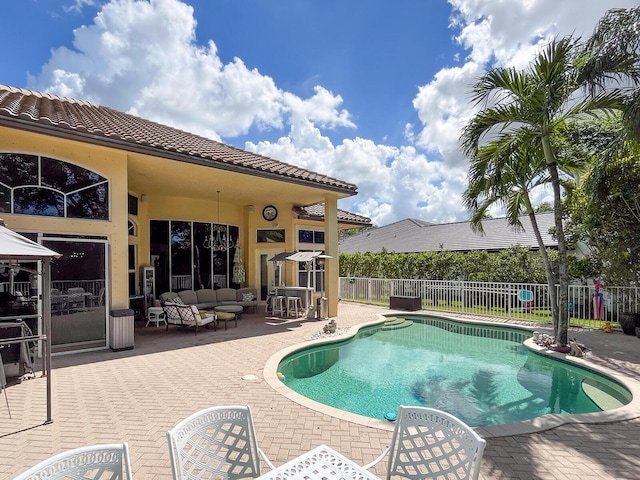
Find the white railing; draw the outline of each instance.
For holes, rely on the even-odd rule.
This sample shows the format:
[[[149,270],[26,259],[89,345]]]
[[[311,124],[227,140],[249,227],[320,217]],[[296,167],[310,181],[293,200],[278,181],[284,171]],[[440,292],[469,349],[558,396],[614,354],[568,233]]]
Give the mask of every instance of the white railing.
[[[13,282],[13,291],[22,293],[23,297],[29,297],[30,295],[31,282],[27,281],[21,282]],[[11,292],[11,286],[9,282],[0,282],[0,292]]]
[[[70,288],[79,287],[83,288],[85,292],[98,296],[105,287],[105,280],[99,279],[95,280],[55,280],[51,282],[51,288],[59,290],[61,292],[66,292]],[[25,281],[20,282],[14,282],[13,287],[13,292],[20,292],[25,297],[31,296],[31,282]],[[0,282],[0,292],[10,291],[10,286],[9,282]]]
[[[97,297],[105,287],[106,282],[102,279],[97,279],[95,280],[54,280],[50,283],[52,288],[57,289],[61,292],[65,292],[69,290],[69,288],[75,288],[79,287],[83,288],[86,293],[90,293]]]
[[[350,301],[389,306],[390,296],[420,297],[420,302],[423,309],[450,312],[486,315],[502,318],[546,322],[551,322],[551,310],[547,285],[424,280],[402,279],[385,279],[340,277],[340,299]],[[599,329],[605,321],[617,322],[618,314],[622,312],[640,312],[640,288],[632,287],[608,287],[603,289],[602,302],[605,308],[599,314],[594,306],[594,298],[595,290],[593,286],[571,285],[568,290],[570,323]]]

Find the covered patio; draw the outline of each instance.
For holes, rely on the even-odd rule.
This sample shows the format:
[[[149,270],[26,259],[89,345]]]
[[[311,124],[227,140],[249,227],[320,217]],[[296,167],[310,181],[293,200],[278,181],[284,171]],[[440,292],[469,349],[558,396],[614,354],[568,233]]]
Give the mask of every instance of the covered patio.
[[[107,350],[53,357],[53,396],[54,422],[45,426],[45,379],[38,378],[9,386],[8,392],[13,418],[9,419],[0,403],[0,478],[9,478],[53,454],[82,445],[128,441],[134,479],[169,479],[171,475],[165,432],[191,413],[208,406],[231,404],[248,404],[252,408],[259,444],[277,466],[321,444],[326,444],[360,464],[370,462],[388,443],[393,432],[340,419],[292,401],[276,392],[264,379],[263,368],[271,356],[284,348],[307,341],[322,328],[324,322],[302,319],[272,322],[260,311],[244,315],[237,328],[206,332],[195,337],[192,333],[137,324],[135,349],[115,353]],[[541,432],[488,439],[480,479],[536,478],[541,479],[592,478],[607,479],[636,478],[640,467],[640,446],[636,443],[640,419],[605,424],[567,425]],[[618,333],[606,334],[597,331],[579,330],[570,333],[592,350],[588,360],[640,379],[640,351],[637,338]],[[336,321],[341,328],[373,320],[390,310],[386,308],[340,302]],[[384,464],[373,470],[379,477],[384,471]],[[242,380],[246,375],[255,375],[258,380]]]

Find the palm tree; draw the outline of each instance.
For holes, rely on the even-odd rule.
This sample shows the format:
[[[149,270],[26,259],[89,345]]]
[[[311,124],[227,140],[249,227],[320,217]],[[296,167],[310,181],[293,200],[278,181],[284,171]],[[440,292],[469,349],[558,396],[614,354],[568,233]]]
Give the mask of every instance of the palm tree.
[[[579,44],[572,36],[550,42],[536,57],[527,70],[521,71],[511,68],[492,69],[480,78],[474,87],[472,98],[475,103],[484,106],[463,129],[461,144],[463,151],[473,162],[477,161],[482,148],[495,142],[520,144],[522,148],[502,151],[511,154],[517,150],[532,153],[527,160],[533,164],[529,173],[538,175],[543,164],[553,191],[554,218],[558,247],[558,274],[559,294],[551,293],[551,302],[555,340],[557,345],[566,345],[568,330],[568,279],[567,248],[563,228],[562,183],[561,175],[563,171],[571,172],[578,165],[569,165],[566,159],[558,157],[553,140],[567,123],[607,113],[622,108],[623,97],[618,91],[598,92],[591,96],[580,95],[580,67],[576,61]],[[512,164],[523,162],[521,157],[514,158],[505,157],[505,163],[515,168]],[[551,288],[557,282],[552,272],[547,272],[547,279]],[[499,195],[509,195],[508,189],[494,191]]]
[[[524,229],[519,217],[526,213],[529,217],[544,265],[546,278],[554,281],[548,282],[552,308],[557,304],[553,266],[542,238],[535,214],[537,210],[531,200],[531,191],[548,182],[549,178],[543,157],[538,150],[530,149],[528,142],[517,135],[500,135],[498,138],[479,148],[471,163],[468,176],[468,186],[463,195],[464,206],[472,212],[471,225],[476,231],[483,232],[482,220],[486,218],[486,211],[495,204],[504,208],[508,223],[520,229]]]
[[[627,134],[624,139],[640,140],[640,91],[637,87],[640,83],[640,6],[626,9],[617,8],[608,10],[598,23],[591,38],[585,43],[581,59],[584,63],[581,68],[581,77],[579,81],[587,84],[592,92],[623,86],[627,99],[623,114]]]

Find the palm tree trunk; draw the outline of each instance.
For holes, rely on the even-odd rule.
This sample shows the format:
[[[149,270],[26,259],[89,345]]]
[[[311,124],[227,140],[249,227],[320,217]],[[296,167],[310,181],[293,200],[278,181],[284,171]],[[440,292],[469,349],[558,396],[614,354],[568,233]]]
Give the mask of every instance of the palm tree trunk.
[[[568,282],[567,251],[562,219],[563,218],[559,174],[557,165],[548,136],[542,137],[542,143],[553,189],[554,199],[554,216],[556,231],[555,233],[558,244],[558,251],[559,263],[558,270],[559,292],[557,302],[552,299],[557,296],[553,290],[550,293],[552,301],[552,312],[554,323],[554,335],[556,345],[563,346],[568,344],[568,327],[569,323],[568,314]]]
[[[558,303],[555,276],[553,272],[553,268],[550,260],[539,229],[534,211],[530,204],[529,204],[527,208],[534,233],[538,243],[541,256],[542,257],[549,291],[550,302],[552,311],[552,316],[554,324],[554,337],[556,334],[557,329],[556,327],[558,315],[557,316],[558,306],[557,308]]]

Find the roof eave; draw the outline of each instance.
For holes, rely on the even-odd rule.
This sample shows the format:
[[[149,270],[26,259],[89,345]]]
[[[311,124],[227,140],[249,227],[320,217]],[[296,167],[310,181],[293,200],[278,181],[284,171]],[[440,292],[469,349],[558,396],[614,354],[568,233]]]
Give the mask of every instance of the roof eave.
[[[345,225],[367,226],[371,226],[371,222],[363,222],[365,221],[360,222],[356,220],[350,220],[342,219],[338,218],[338,223]],[[301,214],[297,213],[297,218],[300,220],[316,221],[320,222],[324,221],[324,216]]]
[[[136,143],[128,142],[120,139],[103,136],[88,132],[83,132],[66,128],[49,123],[44,123],[12,116],[0,115],[0,126],[19,129],[33,133],[41,134],[69,140],[79,141],[103,147],[116,148],[133,153],[141,154],[203,166],[232,172],[307,186],[341,194],[346,197],[357,195],[357,189],[355,185],[349,188],[297,178],[288,177],[276,172],[268,172],[205,158],[183,154]]]

